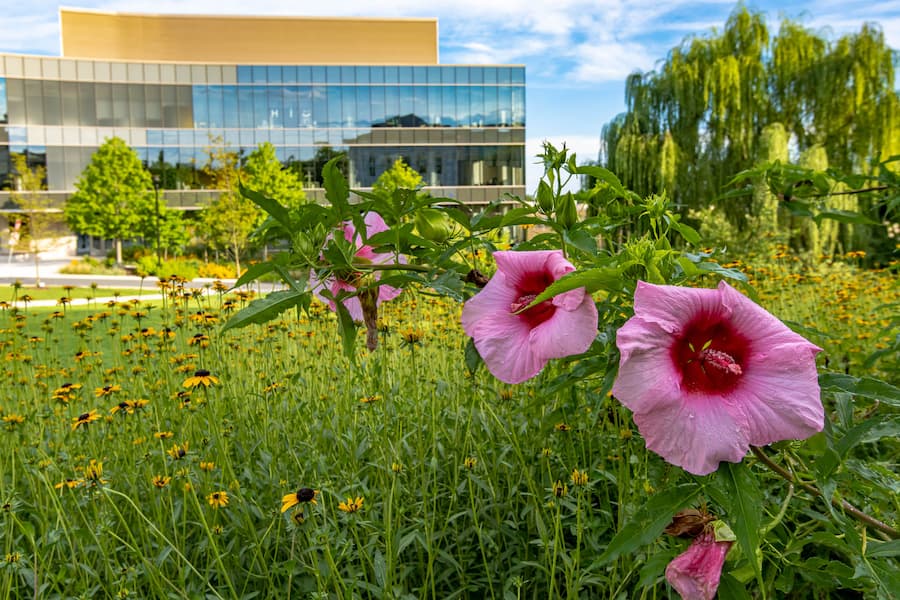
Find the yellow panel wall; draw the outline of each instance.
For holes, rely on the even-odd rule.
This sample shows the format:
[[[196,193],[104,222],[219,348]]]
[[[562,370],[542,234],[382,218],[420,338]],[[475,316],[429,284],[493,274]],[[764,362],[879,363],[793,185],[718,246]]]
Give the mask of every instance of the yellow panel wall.
[[[131,14],[60,9],[63,57],[130,61],[253,64],[392,64],[421,65],[438,64],[437,19],[388,19],[265,17]]]

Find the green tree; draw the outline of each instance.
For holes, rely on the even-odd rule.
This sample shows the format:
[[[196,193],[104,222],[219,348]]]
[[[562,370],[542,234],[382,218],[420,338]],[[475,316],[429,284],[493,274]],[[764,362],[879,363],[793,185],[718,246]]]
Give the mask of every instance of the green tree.
[[[218,190],[216,197],[201,213],[201,230],[209,243],[214,249],[228,252],[234,261],[236,274],[240,275],[241,269],[240,257],[249,246],[251,234],[263,219],[263,213],[254,203],[242,197],[239,190],[242,175],[239,154],[226,146],[220,137],[211,138],[211,144],[206,150],[208,159],[203,168],[212,188]]]
[[[282,205],[290,209],[295,208],[306,203],[306,196],[301,178],[295,171],[284,168],[276,155],[275,147],[270,142],[264,142],[248,155],[242,170],[244,185],[278,201]]]
[[[41,287],[40,272],[40,254],[42,243],[57,237],[58,229],[62,219],[58,211],[51,208],[49,198],[40,192],[46,189],[46,168],[42,165],[29,167],[26,155],[14,152],[11,157],[14,172],[10,177],[13,189],[12,198],[24,215],[24,225],[18,231],[18,246],[26,249],[33,256],[35,271],[35,284]]]
[[[846,35],[832,42],[791,21],[784,21],[776,36],[771,36],[763,16],[740,6],[732,14],[721,32],[689,38],[671,51],[659,70],[631,75],[626,82],[627,111],[603,127],[604,165],[618,175],[624,184],[644,196],[665,191],[681,206],[698,207],[710,203],[737,172],[749,169],[772,154],[763,134],[768,127],[780,122],[796,157],[819,145],[829,166],[846,171],[866,172],[872,163],[900,152],[900,98],[895,90],[893,54],[877,26],[864,25],[858,33]],[[730,203],[730,218],[739,225],[746,217],[746,207]],[[772,222],[771,203],[756,203]]]
[[[421,186],[423,181],[421,175],[415,170],[406,164],[402,158],[397,158],[389,169],[385,170],[377,179],[373,185],[373,193],[389,199],[396,189],[409,189],[413,190],[417,189]]]
[[[90,162],[75,184],[76,191],[66,204],[64,212],[67,223],[75,232],[102,238],[115,240],[116,262],[122,264],[122,240],[141,237],[145,216],[153,212],[153,188],[150,174],[143,166],[137,154],[120,137],[107,138],[92,156]]]

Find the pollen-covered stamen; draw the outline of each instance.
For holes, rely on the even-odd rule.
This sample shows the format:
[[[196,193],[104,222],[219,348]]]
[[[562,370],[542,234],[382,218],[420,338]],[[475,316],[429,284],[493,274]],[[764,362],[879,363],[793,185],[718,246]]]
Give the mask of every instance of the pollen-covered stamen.
[[[522,310],[532,303],[538,295],[535,294],[523,294],[515,301],[510,304],[510,312],[515,314]]]
[[[733,376],[738,376],[742,374],[742,368],[733,357],[725,352],[717,350],[707,347],[699,352],[698,357],[705,367],[715,369]]]

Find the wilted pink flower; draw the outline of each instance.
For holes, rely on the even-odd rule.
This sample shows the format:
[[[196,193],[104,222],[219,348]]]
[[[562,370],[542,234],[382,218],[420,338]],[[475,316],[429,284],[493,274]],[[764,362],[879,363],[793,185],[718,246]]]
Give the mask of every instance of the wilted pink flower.
[[[684,600],[712,600],[716,594],[725,558],[732,544],[730,541],[716,541],[714,531],[706,530],[693,540],[688,549],[670,562],[665,571],[666,579]]]
[[[720,461],[740,462],[751,445],[764,445],[787,439],[804,439],[823,429],[824,417],[815,363],[818,348],[724,282],[715,289],[698,289],[638,283],[634,301],[635,315],[619,329],[616,341],[622,356],[613,394],[634,413],[635,421],[649,449],[693,474],[704,475],[716,470]]]
[[[575,269],[565,258],[560,250],[550,251],[500,251],[493,254],[497,267],[496,273],[482,290],[465,304],[462,313],[462,324],[466,334],[473,338],[475,346],[492,374],[505,383],[519,383],[536,375],[550,359],[582,353],[588,349],[597,332],[598,312],[591,296],[582,288],[560,294],[521,313],[515,314],[528,305],[555,280]]]
[[[358,247],[353,257],[375,264],[385,264],[393,261],[395,255],[388,253],[375,253],[372,247],[363,243],[363,237],[367,240],[372,236],[389,229],[381,216],[374,212],[370,212],[365,215],[365,223],[366,229],[362,237],[351,222],[345,223],[343,227],[343,232],[346,240],[353,242]],[[336,297],[340,291],[356,292],[358,285],[358,281],[331,277],[319,281],[313,272],[309,284],[318,298],[328,305],[332,311],[336,310],[336,305],[334,300],[325,296],[322,292],[326,288]],[[359,298],[354,296],[343,299],[343,303],[352,318],[356,321],[363,321],[363,311]],[[382,284],[378,289],[376,304],[396,298],[403,290]],[[399,256],[399,262],[406,263],[405,257]],[[380,278],[380,272],[376,272],[374,276],[376,280]]]

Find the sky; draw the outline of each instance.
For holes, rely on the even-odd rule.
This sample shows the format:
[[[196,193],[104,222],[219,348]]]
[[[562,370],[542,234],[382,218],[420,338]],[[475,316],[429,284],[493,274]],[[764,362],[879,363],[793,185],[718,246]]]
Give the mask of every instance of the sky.
[[[544,140],[566,146],[577,153],[579,163],[598,158],[601,127],[625,109],[624,80],[633,71],[651,71],[688,36],[709,34],[714,29],[721,30],[736,5],[733,0],[409,0],[332,0],[328,2],[301,0],[77,0],[62,4],[45,0],[6,3],[0,23],[0,52],[60,55],[59,6],[111,11],[153,13],[319,16],[436,17],[438,21],[441,64],[524,64],[526,68],[526,186],[529,193],[535,189],[542,170],[533,161]],[[793,19],[831,39],[859,30],[863,22],[879,23],[889,46],[900,50],[900,0],[812,0],[795,1],[749,0],[744,3],[751,10],[764,12],[770,32],[776,32],[781,18]]]

